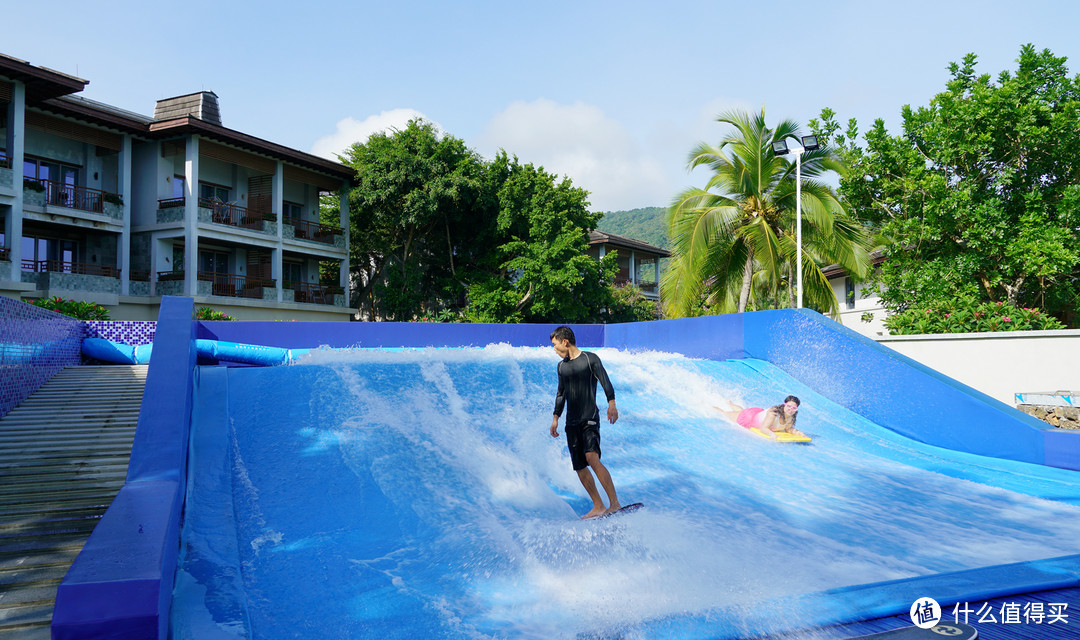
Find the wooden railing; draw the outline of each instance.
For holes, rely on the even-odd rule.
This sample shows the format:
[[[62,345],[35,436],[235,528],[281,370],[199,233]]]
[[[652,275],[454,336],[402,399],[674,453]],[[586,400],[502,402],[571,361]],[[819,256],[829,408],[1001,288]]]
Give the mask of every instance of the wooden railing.
[[[285,218],[284,223],[293,226],[295,229],[294,237],[298,239],[306,239],[329,244],[334,244],[334,234],[345,234],[342,228],[315,222],[306,221],[296,218]]]
[[[96,213],[104,213],[105,191],[48,180],[27,178],[24,182],[35,182],[40,184],[44,187],[46,204],[73,208]]]
[[[173,271],[169,271],[157,272],[156,277],[157,282],[183,281],[185,278],[185,271],[181,270],[175,270]]]
[[[277,221],[277,215],[273,213],[256,211],[233,204],[214,199],[203,198],[199,197],[197,207],[211,210],[211,222],[249,229],[263,231],[263,220]],[[183,208],[186,203],[185,197],[174,197],[176,198],[158,199],[158,210],[178,208]]]
[[[66,262],[59,260],[22,260],[22,270],[28,272],[47,273],[64,273],[100,276],[116,278],[120,278],[120,269],[110,266],[81,263]]]
[[[142,270],[131,270],[129,273],[129,281],[136,282],[150,282],[150,272]]]
[[[0,169],[11,169],[11,160],[4,151],[0,151]]]
[[[221,296],[263,299],[263,287],[276,287],[276,279],[268,278],[250,278],[240,275],[200,271],[197,275],[198,280],[212,282],[212,295]]]
[[[0,248],[0,261],[10,261],[10,249],[6,248]]]
[[[294,290],[294,301],[301,302],[319,304],[334,305],[334,294],[343,294],[343,287],[339,286],[317,284],[292,281],[284,281],[284,287]]]
[[[613,282],[614,286],[620,287],[632,284],[642,291],[648,293],[657,293],[657,283],[640,281],[636,283],[632,283],[628,277],[622,276],[616,276]]]
[[[276,214],[252,211],[247,208],[213,199],[199,198],[198,207],[210,209],[212,222],[248,229],[263,230],[263,220],[276,220]]]

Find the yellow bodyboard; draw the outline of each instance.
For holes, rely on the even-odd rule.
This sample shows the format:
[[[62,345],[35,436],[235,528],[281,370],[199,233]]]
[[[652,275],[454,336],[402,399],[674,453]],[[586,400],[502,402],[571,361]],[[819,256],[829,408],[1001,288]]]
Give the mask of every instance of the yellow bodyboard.
[[[782,432],[775,434],[777,437],[777,442],[785,443],[794,442],[811,442],[812,440],[809,436],[792,434],[787,432]],[[771,440],[771,437],[757,428],[750,428],[749,431],[760,437]]]

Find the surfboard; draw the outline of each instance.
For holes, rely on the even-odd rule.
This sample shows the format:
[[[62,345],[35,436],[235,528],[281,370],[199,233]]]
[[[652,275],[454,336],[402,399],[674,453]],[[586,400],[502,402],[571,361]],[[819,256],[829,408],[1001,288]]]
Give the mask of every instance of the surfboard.
[[[809,436],[792,434],[787,432],[782,432],[775,434],[777,437],[777,442],[785,443],[796,442],[810,442],[813,440]],[[749,431],[760,437],[771,440],[772,438],[758,428],[748,428]]]
[[[940,640],[944,638],[959,640],[974,640],[979,637],[977,630],[972,626],[960,623],[941,622],[931,628],[923,629],[915,626],[851,638],[848,640]]]
[[[596,519],[606,518],[614,516],[624,515],[632,512],[644,507],[644,503],[633,503],[622,507],[618,510],[612,513],[600,516]]]

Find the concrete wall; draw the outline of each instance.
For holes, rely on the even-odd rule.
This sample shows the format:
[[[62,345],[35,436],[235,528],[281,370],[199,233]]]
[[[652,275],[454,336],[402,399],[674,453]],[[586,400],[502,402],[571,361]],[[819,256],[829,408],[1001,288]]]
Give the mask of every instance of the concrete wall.
[[[876,338],[878,343],[974,388],[1006,404],[1015,405],[1014,394],[1063,390],[1080,390],[1080,330],[1059,330],[957,334],[890,336]]]
[[[869,283],[855,282],[854,308],[849,309],[846,300],[846,276],[831,278],[830,283],[840,306],[839,322],[855,332],[872,338],[876,338],[888,335],[888,331],[885,327],[884,322],[886,315],[886,311],[879,298],[870,288]],[[872,315],[872,320],[864,323],[862,316],[868,313]]]

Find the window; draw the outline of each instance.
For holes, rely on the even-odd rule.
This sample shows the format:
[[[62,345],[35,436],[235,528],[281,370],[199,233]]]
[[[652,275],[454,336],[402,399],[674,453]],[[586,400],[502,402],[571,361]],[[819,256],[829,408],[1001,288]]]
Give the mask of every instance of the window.
[[[183,272],[185,269],[185,249],[184,245],[180,245],[174,244],[172,251],[172,271],[177,272]]]
[[[302,218],[303,210],[302,205],[286,201],[283,204],[283,217],[286,219],[300,220]]]
[[[283,279],[285,282],[296,283],[303,282],[303,267],[302,263],[285,261],[283,264]]]
[[[69,186],[76,186],[79,182],[79,167],[37,158],[28,157],[24,159],[24,179],[51,180]]]
[[[208,251],[200,251],[200,261],[199,270],[205,272],[217,274],[228,274],[229,254],[224,252]]]
[[[38,237],[24,235],[22,239],[22,256],[24,263],[24,270],[34,271],[36,266],[26,270],[27,263],[47,261],[61,264],[51,264],[48,270],[70,272],[72,263],[77,262],[77,246],[75,241],[44,237]]]
[[[849,310],[855,309],[855,285],[853,279],[849,277],[845,277],[845,294],[846,308]]]
[[[172,198],[180,198],[185,197],[186,193],[185,192],[186,181],[184,176],[180,175],[174,175],[172,183]]]
[[[230,188],[203,182],[200,182],[200,190],[199,194],[200,198],[211,200],[217,199],[222,202],[230,202]]]

